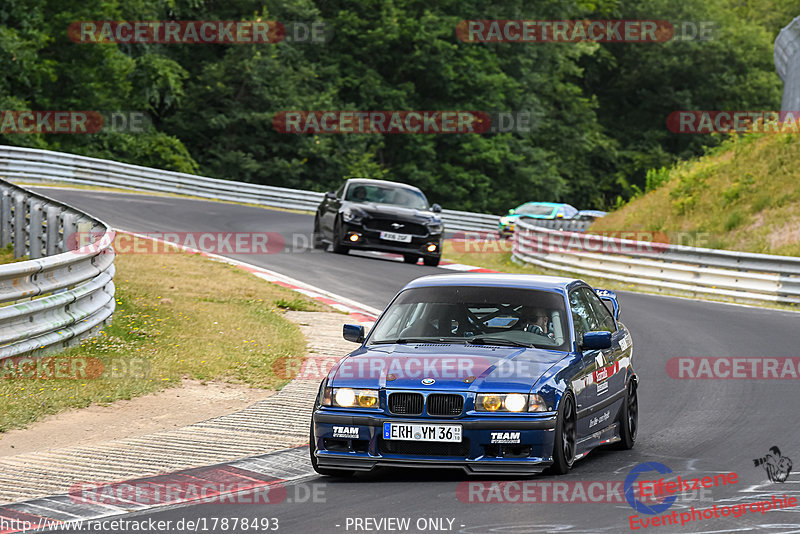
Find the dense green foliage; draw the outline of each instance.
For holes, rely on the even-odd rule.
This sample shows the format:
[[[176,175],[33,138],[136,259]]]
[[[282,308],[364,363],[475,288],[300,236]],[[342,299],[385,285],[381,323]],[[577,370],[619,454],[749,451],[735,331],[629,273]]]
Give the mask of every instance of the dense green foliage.
[[[79,135],[0,135],[0,143],[55,149],[228,179],[315,190],[333,189],[345,176],[365,176],[410,182],[424,189],[431,200],[449,208],[501,212],[527,199],[568,201],[580,208],[605,207],[644,188],[647,171],[699,153],[713,138],[670,134],[664,125],[667,114],[679,109],[774,109],[779,106],[781,85],[772,63],[772,42],[779,28],[792,20],[792,0],[567,0],[497,0],[490,3],[473,0],[365,0],[360,2],[297,0],[4,0],[0,6],[0,110],[147,110],[153,118],[154,129],[140,135],[113,132]],[[271,119],[278,110],[530,110],[536,118],[532,133],[441,135],[302,135],[277,133]],[[298,43],[219,45],[129,44],[79,44],[68,40],[67,26],[77,20],[255,20],[324,21],[333,29],[333,38],[325,44]],[[636,18],[716,22],[713,39],[647,44],[472,44],[459,41],[453,29],[463,19],[524,19]]]

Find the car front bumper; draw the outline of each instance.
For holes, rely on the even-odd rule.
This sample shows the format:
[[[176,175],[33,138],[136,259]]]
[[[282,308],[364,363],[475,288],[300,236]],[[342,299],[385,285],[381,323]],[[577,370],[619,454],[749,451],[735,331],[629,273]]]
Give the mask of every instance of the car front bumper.
[[[320,468],[368,471],[374,468],[394,466],[461,469],[470,474],[535,474],[541,472],[551,464],[556,422],[555,414],[545,416],[501,417],[482,417],[468,416],[456,418],[400,417],[383,414],[355,415],[319,408],[313,415],[313,419],[317,463]],[[383,422],[425,424],[462,425],[462,443],[452,443],[388,440],[383,439]],[[497,443],[492,441],[508,441],[503,439],[493,439],[493,433],[519,433],[516,443]],[[351,434],[344,435],[340,432],[345,427]]]
[[[441,252],[443,234],[413,235],[410,243],[405,243],[386,240],[380,237],[381,231],[368,229],[358,224],[344,223],[342,229],[342,239],[340,244],[356,250],[371,250],[402,254],[414,254],[429,257],[441,257]],[[356,242],[349,241],[349,237],[353,232],[360,237]],[[427,247],[431,244],[435,244],[437,249],[433,252],[428,252]]]

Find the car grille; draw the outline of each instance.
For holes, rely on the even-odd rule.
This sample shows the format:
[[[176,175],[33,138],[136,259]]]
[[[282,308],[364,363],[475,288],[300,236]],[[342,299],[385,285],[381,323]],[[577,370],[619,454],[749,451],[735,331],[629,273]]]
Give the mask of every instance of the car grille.
[[[424,456],[449,456],[468,457],[470,449],[470,444],[468,438],[460,443],[426,442],[420,442],[393,440],[385,440],[379,437],[378,444],[379,453]]]
[[[434,416],[456,416],[461,414],[463,409],[464,399],[461,395],[445,394],[430,394],[427,399],[427,414]]]
[[[386,231],[404,234],[410,234],[420,236],[428,236],[428,229],[423,225],[409,222],[405,222],[389,219],[365,219],[363,225],[367,230],[382,231]],[[396,229],[392,227],[393,223],[403,224],[403,227]]]
[[[388,398],[388,406],[391,413],[399,415],[421,415],[423,412],[424,399],[422,394],[418,393],[409,393],[400,392],[396,393],[391,393]]]

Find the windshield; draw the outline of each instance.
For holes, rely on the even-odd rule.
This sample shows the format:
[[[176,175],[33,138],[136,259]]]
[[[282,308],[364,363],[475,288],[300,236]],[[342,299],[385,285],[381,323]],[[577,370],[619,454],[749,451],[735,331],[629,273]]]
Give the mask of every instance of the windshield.
[[[412,209],[427,210],[428,206],[427,200],[421,192],[412,189],[388,185],[354,183],[349,186],[346,193],[345,200],[353,202],[365,202],[385,204],[400,206]]]
[[[373,329],[368,340],[369,344],[427,342],[450,343],[470,343],[525,346],[567,351],[570,343],[563,296],[554,292],[515,288],[462,286],[443,286],[408,289],[399,295]]]
[[[534,204],[526,204],[515,210],[517,214],[536,215],[550,215],[554,210],[553,206],[540,205]]]

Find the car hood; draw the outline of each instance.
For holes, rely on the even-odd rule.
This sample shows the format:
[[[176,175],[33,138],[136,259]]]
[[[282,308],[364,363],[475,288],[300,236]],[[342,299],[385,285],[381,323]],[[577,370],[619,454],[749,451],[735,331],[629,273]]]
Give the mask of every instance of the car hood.
[[[420,210],[398,206],[385,204],[365,203],[345,203],[342,208],[348,208],[354,211],[359,211],[371,217],[386,219],[397,219],[411,221],[420,223],[429,222],[440,219],[432,212],[427,210]]]
[[[335,387],[449,390],[493,391],[500,392],[528,392],[536,381],[550,368],[566,355],[562,352],[528,348],[449,344],[393,344],[363,347],[342,360],[330,371],[328,385]],[[433,384],[423,384],[423,379],[434,379]]]

